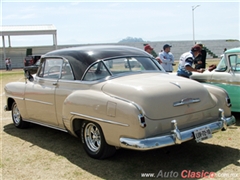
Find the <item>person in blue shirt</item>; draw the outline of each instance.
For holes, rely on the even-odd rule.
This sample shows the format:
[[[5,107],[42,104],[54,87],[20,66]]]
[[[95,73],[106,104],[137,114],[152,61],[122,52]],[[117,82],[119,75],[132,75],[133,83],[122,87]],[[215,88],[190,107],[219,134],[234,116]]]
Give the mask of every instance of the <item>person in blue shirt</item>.
[[[161,64],[163,68],[164,68],[166,72],[173,72],[174,57],[173,55],[170,51],[170,49],[172,46],[168,44],[165,44],[163,47],[163,51],[159,53],[159,57],[162,63]]]
[[[204,69],[196,69],[192,67],[194,63],[194,58],[198,56],[201,52],[202,48],[200,47],[202,46],[196,45],[192,47],[190,52],[187,52],[181,55],[180,57],[179,64],[177,72],[177,75],[180,76],[188,78],[192,75],[192,72],[196,72],[203,73],[204,71]]]

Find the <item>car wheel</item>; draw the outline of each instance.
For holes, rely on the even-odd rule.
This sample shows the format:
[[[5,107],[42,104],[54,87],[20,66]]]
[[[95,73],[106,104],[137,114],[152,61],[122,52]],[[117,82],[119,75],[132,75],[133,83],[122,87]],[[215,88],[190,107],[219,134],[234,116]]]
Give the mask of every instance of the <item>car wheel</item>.
[[[27,128],[29,126],[29,122],[27,122],[23,121],[19,110],[15,101],[12,105],[12,118],[14,125],[18,128],[22,128],[20,129]]]
[[[103,159],[111,156],[116,152],[116,148],[107,144],[104,137],[101,127],[97,124],[92,122],[85,121],[82,123],[81,136],[83,146],[87,154],[91,157],[97,159]]]

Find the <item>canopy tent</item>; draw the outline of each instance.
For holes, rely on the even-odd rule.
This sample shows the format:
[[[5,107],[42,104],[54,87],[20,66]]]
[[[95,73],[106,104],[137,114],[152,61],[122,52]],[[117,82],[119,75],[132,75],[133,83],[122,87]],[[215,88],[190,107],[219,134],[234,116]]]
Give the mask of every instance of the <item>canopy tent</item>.
[[[0,33],[2,37],[3,49],[4,59],[6,58],[5,45],[5,36],[8,36],[8,41],[9,47],[11,47],[11,43],[10,36],[14,36],[33,35],[53,35],[53,44],[55,47],[56,50],[57,48],[57,31],[54,25],[25,25],[20,26],[0,26]]]

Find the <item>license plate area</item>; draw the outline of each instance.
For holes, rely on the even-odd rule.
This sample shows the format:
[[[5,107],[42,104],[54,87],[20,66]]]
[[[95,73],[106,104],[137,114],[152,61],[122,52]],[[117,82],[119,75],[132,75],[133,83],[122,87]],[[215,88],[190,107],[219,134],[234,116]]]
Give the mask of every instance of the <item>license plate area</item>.
[[[194,134],[194,135],[196,142],[200,142],[207,139],[212,138],[212,133],[210,128],[208,127],[203,127],[205,128],[198,129],[193,132]]]

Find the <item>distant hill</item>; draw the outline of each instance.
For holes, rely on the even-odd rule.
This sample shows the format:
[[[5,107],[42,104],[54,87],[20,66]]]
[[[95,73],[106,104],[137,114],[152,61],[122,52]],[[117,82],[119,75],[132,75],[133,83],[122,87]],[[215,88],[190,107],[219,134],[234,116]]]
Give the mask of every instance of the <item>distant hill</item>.
[[[132,37],[128,37],[126,38],[121,40],[117,43],[125,43],[138,42],[146,42],[141,38]]]

